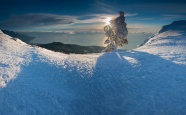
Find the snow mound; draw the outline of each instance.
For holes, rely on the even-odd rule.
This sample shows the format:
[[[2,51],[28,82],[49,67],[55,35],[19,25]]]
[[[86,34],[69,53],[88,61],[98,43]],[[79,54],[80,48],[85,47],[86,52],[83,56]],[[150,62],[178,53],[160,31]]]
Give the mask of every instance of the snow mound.
[[[88,114],[93,115],[100,115],[104,114],[109,115],[118,114],[116,115],[130,114],[132,115],[137,114],[150,115],[148,114],[166,115],[173,114],[177,115],[186,113],[186,76],[186,32],[174,31],[170,30],[157,34],[141,47],[127,52],[119,50],[107,53],[102,53],[81,55],[73,54],[68,55],[47,50],[36,46],[32,46],[25,44],[18,40],[14,40],[10,37],[0,32],[0,88],[0,114],[5,115],[23,115],[28,114],[37,115],[39,114],[44,115],[48,114],[49,115],[55,114],[62,115],[84,115]]]
[[[82,76],[80,77],[84,77],[83,74],[87,74],[87,78],[92,76],[92,72],[96,62],[96,58],[97,58],[101,55],[72,55],[74,54],[68,55],[61,53],[54,52],[46,49],[35,46],[28,45],[17,38],[13,38],[5,34],[1,31],[0,32],[0,53],[1,51],[0,59],[1,57],[0,64],[0,71],[1,69],[0,76],[0,88],[5,87],[8,83],[9,82],[17,77],[17,75],[21,72],[22,68],[24,68],[30,64],[28,63],[35,61],[39,61],[62,67],[62,68],[67,70],[68,68],[68,71],[78,70],[77,74]]]

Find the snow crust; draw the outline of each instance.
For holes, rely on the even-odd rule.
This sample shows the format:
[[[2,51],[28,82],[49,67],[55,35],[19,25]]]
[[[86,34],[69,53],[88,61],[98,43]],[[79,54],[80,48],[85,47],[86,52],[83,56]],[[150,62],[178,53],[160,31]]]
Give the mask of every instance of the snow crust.
[[[54,52],[35,46],[28,45],[18,39],[13,39],[0,31],[0,115],[23,115],[27,114],[38,115],[84,115],[103,115],[101,114],[111,115],[115,114],[118,115],[125,114],[129,115],[140,114],[147,115],[151,114],[164,115],[178,115],[186,113],[186,33],[177,31],[169,31],[157,34],[152,38],[142,47],[129,51],[118,50],[108,53],[88,54],[84,55],[74,54],[67,55],[62,53]]]

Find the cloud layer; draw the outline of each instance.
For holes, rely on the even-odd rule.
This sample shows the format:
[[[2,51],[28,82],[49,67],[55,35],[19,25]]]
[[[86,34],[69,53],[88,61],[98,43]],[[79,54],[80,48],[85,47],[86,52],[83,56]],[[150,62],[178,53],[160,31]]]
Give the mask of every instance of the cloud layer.
[[[10,28],[19,29],[27,28],[44,29],[50,30],[51,29],[56,30],[65,29],[69,30],[67,29],[101,29],[105,24],[105,20],[108,16],[109,17],[112,19],[116,18],[119,15],[115,14],[96,14],[84,15],[76,16],[64,15],[60,15],[44,13],[30,13],[32,14],[16,15],[12,16],[7,20],[3,22],[0,23],[0,28],[4,28],[6,29]],[[126,16],[135,16],[139,14],[135,13],[133,14],[126,14]]]
[[[69,24],[74,23],[76,17],[72,16],[66,16],[50,14],[40,13],[36,13],[38,14],[27,14],[23,15],[11,16],[7,21],[0,23],[0,26],[3,27],[34,27],[47,26],[61,24]]]

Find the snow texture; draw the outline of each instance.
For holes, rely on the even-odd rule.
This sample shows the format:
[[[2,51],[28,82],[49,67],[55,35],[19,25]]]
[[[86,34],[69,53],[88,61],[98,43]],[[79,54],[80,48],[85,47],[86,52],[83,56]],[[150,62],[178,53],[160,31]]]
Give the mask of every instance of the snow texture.
[[[86,54],[87,55],[72,54],[68,55],[51,51],[35,46],[28,45],[18,39],[14,39],[0,32],[0,115],[88,115],[133,115],[137,114],[144,115],[180,115],[186,113],[186,33],[178,31],[168,31],[157,34],[144,45],[142,47],[129,51],[116,50],[108,53]]]

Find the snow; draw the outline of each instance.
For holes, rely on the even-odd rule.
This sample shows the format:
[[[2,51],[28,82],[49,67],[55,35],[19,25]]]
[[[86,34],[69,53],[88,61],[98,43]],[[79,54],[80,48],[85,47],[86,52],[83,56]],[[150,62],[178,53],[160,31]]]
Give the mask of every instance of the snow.
[[[1,61],[0,59],[0,87],[5,87],[7,83],[11,80],[15,78],[20,71],[23,64],[27,64],[30,61],[29,56],[30,55],[28,51],[27,53],[28,47],[25,46],[25,43],[21,42],[18,40],[20,42],[15,42],[11,37],[2,33],[2,31],[0,31],[0,47],[1,45],[0,50],[1,54],[0,57]]]
[[[185,58],[186,54],[185,50],[186,40],[186,33],[179,31],[168,31],[158,34],[152,38],[142,47],[138,48],[138,51],[144,51],[154,55],[157,55],[167,60],[174,62],[174,63],[186,65],[186,61]]]
[[[14,39],[0,32],[0,115],[23,115],[27,114],[48,115],[56,114],[65,115],[81,115],[85,114],[96,115],[103,114],[112,115],[125,114],[130,115],[139,114],[150,115],[148,114],[167,115],[178,115],[186,113],[186,33],[178,31],[168,31],[157,34],[144,45],[136,49],[129,51],[116,50],[109,53],[85,54],[87,55],[73,54],[69,55],[51,51],[35,46],[28,45],[18,39]]]

